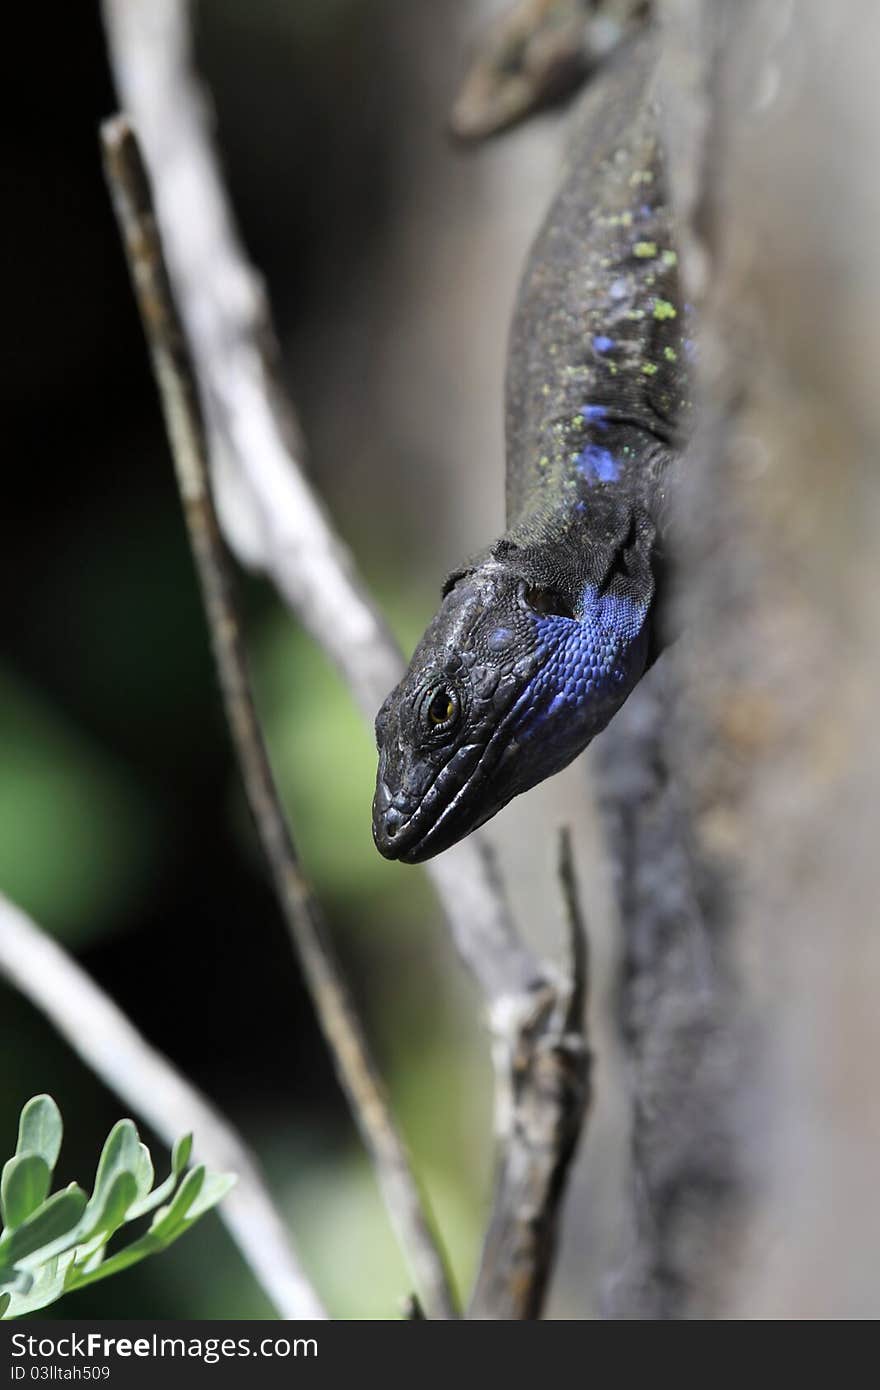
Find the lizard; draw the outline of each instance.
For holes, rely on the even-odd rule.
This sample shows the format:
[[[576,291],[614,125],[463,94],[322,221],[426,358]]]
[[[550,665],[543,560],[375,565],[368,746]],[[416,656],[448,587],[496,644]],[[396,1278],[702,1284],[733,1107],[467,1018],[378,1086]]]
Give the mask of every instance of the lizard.
[[[438,854],[486,822],[514,797],[565,767],[607,725],[662,649],[663,527],[666,478],[686,439],[688,414],[688,313],[681,294],[657,97],[657,38],[651,29],[623,46],[578,100],[561,182],[526,262],[513,315],[508,348],[505,415],[507,531],[445,580],[440,608],[426,629],[402,680],[386,699],[375,720],[379,759],[372,832],[378,851],[388,858],[416,864]]]
[[[535,111],[564,101],[621,43],[649,19],[654,0],[516,0],[509,10],[503,12],[483,37],[450,113],[449,132],[461,142],[481,141],[522,121]]]

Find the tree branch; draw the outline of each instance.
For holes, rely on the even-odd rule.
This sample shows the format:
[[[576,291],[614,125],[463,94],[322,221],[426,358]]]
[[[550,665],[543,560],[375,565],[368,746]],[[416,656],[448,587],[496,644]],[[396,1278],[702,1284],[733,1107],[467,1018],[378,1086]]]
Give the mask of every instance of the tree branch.
[[[599,741],[596,751],[597,789],[616,892],[621,942],[621,982],[617,997],[618,1022],[628,1057],[632,1102],[632,1235],[622,1268],[614,1280],[610,1313],[618,1318],[655,1319],[717,1316],[742,1189],[742,1143],[736,1131],[740,1000],[733,962],[738,925],[729,882],[724,882],[707,842],[690,774],[712,767],[719,745],[699,742],[697,732],[704,676],[694,682],[686,657],[697,625],[683,607],[685,594],[698,606],[703,626],[711,591],[690,548],[713,535],[713,562],[717,564],[722,534],[731,544],[741,531],[708,481],[722,472],[720,439],[704,436],[702,424],[671,485],[665,550],[668,575],[666,619],[684,637],[668,649]],[[713,188],[726,163],[718,143],[717,108],[723,84],[718,71],[723,3],[708,0],[667,0],[660,13],[663,31],[661,67],[662,107],[670,193],[676,212],[676,242],[687,303],[700,307],[719,279],[713,244]],[[719,381],[706,389],[706,337],[700,324],[701,360],[691,367],[691,392],[705,410],[713,394],[721,404]],[[704,491],[713,499],[705,514],[683,526],[683,514]],[[731,642],[720,613],[711,639],[727,652]]]
[[[536,1318],[540,1314],[555,1255],[559,1206],[568,1170],[589,1104],[589,1054],[587,1046],[584,1013],[588,982],[587,934],[578,898],[569,831],[561,831],[558,872],[568,932],[568,962],[561,981],[532,995],[527,1008],[521,1007],[507,1024],[512,1047],[496,1064],[500,1112],[507,1116],[499,1157],[492,1213],[469,1311],[470,1318]]]
[[[149,346],[171,444],[189,536],[201,588],[226,712],[247,795],[275,884],[276,893],[340,1079],[365,1142],[370,1151],[391,1220],[427,1308],[433,1317],[455,1317],[456,1308],[442,1257],[434,1237],[403,1140],[396,1129],[381,1079],[371,1056],[346,983],[327,936],[318,904],[304,877],[289,826],[273,778],[254,701],[229,562],[219,528],[209,485],[207,447],[197,392],[186,343],[168,283],[145,170],[134,133],[124,117],[116,117],[101,128],[105,168]]]
[[[104,0],[103,6],[117,88],[143,139],[170,278],[191,349],[205,418],[220,520],[231,548],[243,563],[266,572],[305,627],[333,660],[369,720],[403,669],[399,651],[302,471],[303,450],[294,412],[277,375],[275,339],[262,286],[243,253],[211,143],[206,101],[193,68],[185,0]],[[426,866],[442,903],[456,947],[483,994],[493,1037],[499,1158],[491,1230],[477,1282],[476,1316],[499,1318],[537,1316],[549,1273],[553,1231],[564,1179],[583,1113],[583,1087],[569,1082],[559,1061],[576,1053],[569,1010],[573,984],[540,961],[517,935],[482,837],[475,835]],[[544,1174],[532,1187],[539,1210],[528,1211],[520,1200],[520,1180],[538,1165]],[[527,1235],[529,1222],[541,1231],[537,1240]]]
[[[204,411],[220,520],[228,544],[240,562],[267,575],[303,625],[336,666],[369,723],[404,669],[401,654],[356,568],[303,473],[304,449],[294,409],[278,376],[276,339],[262,284],[243,252],[211,141],[210,106],[193,67],[186,0],[102,0],[118,95],[139,133],[150,173],[168,269],[192,354]],[[458,951],[489,1001],[530,987],[542,978],[541,966],[517,936],[480,837],[474,836],[425,867],[441,899]]]
[[[738,1153],[732,1122],[733,1064],[729,1039],[736,1007],[718,888],[713,904],[706,861],[698,852],[693,810],[674,772],[683,760],[670,735],[687,693],[670,651],[606,730],[597,752],[598,794],[611,860],[621,936],[621,980],[617,998],[618,1021],[629,1063],[632,1112],[631,1230],[623,1263],[615,1275],[609,1313],[615,1318],[647,1320],[717,1315],[719,1234],[730,1218],[738,1193]]]
[[[0,972],[47,1017],[75,1051],[119,1097],[150,1125],[170,1148],[183,1133],[193,1130],[197,1156],[215,1170],[236,1172],[238,1180],[217,1211],[264,1292],[282,1317],[290,1319],[324,1319],[328,1316],[299,1264],[283,1219],[272,1202],[255,1158],[240,1136],[201,1093],[140,1035],[123,1013],[62,948],[36,926],[20,909],[0,894]]]

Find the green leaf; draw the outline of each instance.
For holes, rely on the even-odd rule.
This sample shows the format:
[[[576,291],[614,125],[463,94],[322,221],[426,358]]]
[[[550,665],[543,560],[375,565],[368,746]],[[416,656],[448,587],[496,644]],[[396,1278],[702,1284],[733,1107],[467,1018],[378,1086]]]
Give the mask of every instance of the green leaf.
[[[173,1172],[157,1187],[151,1192],[134,1203],[130,1210],[128,1220],[134,1220],[154,1210],[171,1197],[178,1182],[177,1175]]]
[[[170,1198],[177,1185],[178,1178],[185,1168],[192,1149],[192,1136],[188,1133],[175,1143],[172,1154],[172,1172],[158,1187],[142,1196],[132,1207],[129,1213],[129,1220],[134,1220],[154,1210]]]
[[[130,1119],[115,1124],[102,1149],[90,1198],[75,1183],[50,1197],[51,1171],[60,1151],[63,1124],[56,1105],[49,1096],[37,1096],[21,1112],[17,1154],[5,1164],[0,1182],[0,1201],[6,1226],[0,1238],[0,1318],[17,1317],[47,1307],[68,1291],[109,1276],[170,1245],[227,1192],[235,1179],[230,1175],[208,1173],[202,1164],[186,1174],[193,1138],[186,1134],[174,1145],[170,1176],[153,1191],[154,1171],[151,1156]],[[108,1258],[105,1250],[111,1237],[130,1220],[155,1209],[152,1225],[142,1237]]]
[[[33,1282],[33,1276],[27,1271],[11,1266],[0,1269],[0,1287],[15,1292],[28,1292]]]
[[[102,1245],[86,1259],[81,1262],[77,1262],[77,1271],[81,1270],[85,1274],[91,1273],[100,1267],[105,1257],[107,1247]]]
[[[188,1133],[177,1140],[174,1146],[172,1154],[172,1172],[178,1177],[186,1168],[192,1151],[193,1141],[192,1133]]]
[[[135,1176],[137,1180],[137,1196],[142,1198],[149,1194],[155,1174],[149,1148],[144,1144],[140,1142],[138,1161]]]
[[[136,1186],[143,1166],[139,1136],[136,1128],[131,1120],[125,1119],[118,1122],[111,1130],[104,1145],[98,1164],[93,1192],[90,1204],[98,1206],[103,1203],[104,1196],[119,1172],[128,1172],[134,1177]]]
[[[51,1173],[56,1165],[60,1150],[63,1131],[63,1123],[59,1109],[52,1097],[42,1093],[30,1099],[22,1109],[20,1117],[16,1154],[32,1153],[42,1157]]]
[[[123,1271],[147,1257],[165,1249],[185,1233],[196,1220],[225,1193],[236,1179],[234,1175],[206,1173],[202,1168],[195,1168],[181,1186],[172,1204],[158,1213],[149,1231],[130,1245],[97,1265],[93,1258],[87,1265],[74,1267],[69,1273],[65,1289],[80,1288]]]
[[[194,1203],[202,1188],[206,1177],[205,1165],[199,1165],[188,1173],[168,1207],[160,1208],[153,1220],[149,1233],[154,1234],[164,1241],[173,1237],[174,1232],[185,1223],[190,1206]]]
[[[65,1290],[69,1267],[74,1253],[70,1251],[63,1255],[53,1258],[35,1272],[29,1287],[13,1293],[7,1317],[12,1318],[36,1311],[56,1301]]]
[[[78,1289],[123,1271],[151,1255],[162,1251],[172,1240],[164,1241],[149,1231],[140,1238],[95,1267],[92,1259],[82,1267],[74,1265],[70,1271],[65,1286],[65,1290]]]
[[[0,1241],[0,1261],[15,1263],[73,1231],[82,1216],[87,1204],[86,1194],[75,1183],[46,1200],[21,1226],[14,1231],[5,1233]]]
[[[118,1171],[108,1186],[104,1186],[100,1194],[100,1202],[94,1197],[89,1203],[79,1227],[75,1234],[77,1244],[91,1254],[97,1245],[106,1244],[112,1234],[124,1224],[128,1210],[137,1197],[137,1181],[133,1173],[126,1171]]]
[[[204,1183],[196,1198],[186,1213],[186,1220],[189,1225],[218,1203],[235,1184],[237,1180],[236,1174],[216,1174],[210,1172],[206,1174]]]
[[[51,1180],[50,1169],[45,1159],[37,1152],[20,1152],[4,1165],[0,1179],[0,1202],[4,1227],[10,1231],[18,1227],[45,1201],[49,1191]]]

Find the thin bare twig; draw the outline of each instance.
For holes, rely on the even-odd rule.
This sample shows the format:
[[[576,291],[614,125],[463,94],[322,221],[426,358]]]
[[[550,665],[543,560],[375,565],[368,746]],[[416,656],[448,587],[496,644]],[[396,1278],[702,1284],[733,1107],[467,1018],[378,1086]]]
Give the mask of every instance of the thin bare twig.
[[[217,1170],[235,1172],[238,1180],[217,1211],[261,1287],[282,1317],[290,1319],[324,1319],[328,1316],[299,1263],[284,1223],[265,1185],[257,1160],[231,1125],[196,1088],[141,1036],[113,1001],[92,980],[68,954],[11,902],[0,894],[0,972],[49,1019],[76,1052],[119,1097],[150,1125],[170,1148],[181,1134],[192,1129],[198,1158]]]
[[[562,827],[559,838],[558,876],[561,890],[567,933],[568,955],[566,974],[570,983],[565,1025],[569,1032],[582,1034],[586,1045],[585,1016],[589,986],[589,940],[577,880],[570,827]]]
[[[102,0],[117,90],[143,138],[171,280],[191,347],[205,414],[221,524],[230,546],[242,562],[267,573],[300,620],[334,662],[370,720],[402,669],[401,657],[348,554],[307,482],[302,469],[303,450],[292,406],[277,375],[274,333],[261,283],[244,255],[212,145],[208,103],[193,67],[186,0]],[[495,1124],[499,1155],[491,1240],[487,1241],[478,1281],[477,1315],[501,1319],[537,1315],[550,1267],[556,1213],[568,1163],[583,1114],[583,1088],[567,1082],[553,1057],[578,1050],[569,1046],[570,980],[562,980],[523,943],[514,926],[484,840],[476,834],[426,866],[442,903],[457,950],[483,993],[492,1034],[496,1083]],[[534,1186],[544,1207],[530,1214],[520,1203],[515,1175],[531,1172],[539,1149],[553,1180]],[[532,1221],[539,1235],[530,1244],[522,1223]],[[539,1094],[549,1074],[553,1097]]]
[[[303,874],[291,832],[274,781],[253,696],[233,580],[210,489],[206,438],[189,354],[168,281],[146,173],[135,134],[124,116],[107,121],[101,129],[105,168],[149,346],[175,462],[177,478],[206,613],[229,726],[250,805],[275,884],[276,892],[339,1076],[375,1166],[391,1220],[427,1309],[433,1317],[455,1317],[456,1309],[448,1277],[403,1140],[395,1127],[383,1084],[370,1052],[341,970],[327,936],[318,904]]]
[[[589,1106],[589,1060],[584,1013],[588,984],[587,934],[577,892],[570,834],[566,828],[560,832],[558,873],[568,934],[568,962],[562,981],[533,995],[530,1010],[515,1018],[515,1045],[503,1070],[498,1066],[498,1085],[504,1084],[504,1105],[508,1113],[500,1151],[492,1212],[468,1316],[479,1319],[504,1317],[524,1319],[539,1317],[553,1265],[560,1203],[568,1170]]]
[[[150,173],[168,269],[192,354],[203,405],[220,520],[226,540],[241,564],[265,572],[303,625],[337,667],[369,722],[403,671],[402,656],[340,537],[335,533],[303,470],[305,452],[293,406],[278,376],[276,340],[262,283],[243,251],[212,145],[209,102],[193,67],[187,0],[102,0],[119,101],[136,126]],[[518,938],[480,836],[474,836],[425,867],[441,899],[458,951],[489,1001],[529,988],[543,977],[542,965]]]

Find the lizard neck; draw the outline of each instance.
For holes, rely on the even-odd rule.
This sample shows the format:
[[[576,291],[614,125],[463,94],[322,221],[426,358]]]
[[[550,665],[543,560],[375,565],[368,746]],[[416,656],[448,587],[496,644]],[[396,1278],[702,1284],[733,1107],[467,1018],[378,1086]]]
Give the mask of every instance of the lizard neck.
[[[525,513],[483,557],[510,566],[528,585],[560,595],[571,613],[579,613],[592,595],[615,591],[646,618],[656,592],[655,555],[657,528],[649,510],[612,486],[594,486],[579,481],[574,492],[552,502],[549,498]]]
[[[441,851],[486,821],[517,795],[564,767],[607,725],[653,660],[658,558],[656,542],[664,479],[687,413],[685,314],[679,291],[654,97],[654,46],[641,41],[624,52],[582,102],[563,185],[531,253],[512,326],[507,385],[507,533],[446,581],[442,604],[417,647],[405,676],[382,707],[376,725],[379,759],[373,833],[382,854],[415,863]]]

